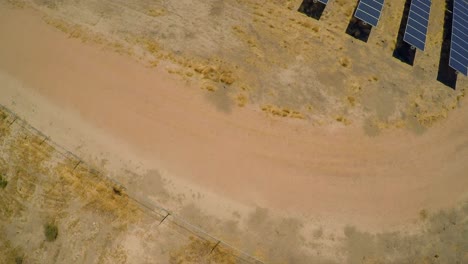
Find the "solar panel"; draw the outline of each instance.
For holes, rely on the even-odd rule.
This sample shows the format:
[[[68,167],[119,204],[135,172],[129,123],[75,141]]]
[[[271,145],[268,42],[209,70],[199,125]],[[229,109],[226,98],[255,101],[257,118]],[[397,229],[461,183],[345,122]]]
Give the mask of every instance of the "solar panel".
[[[451,45],[449,64],[452,68],[461,73],[468,76],[468,0],[454,0],[452,28]]]
[[[329,0],[315,0],[322,3],[326,5],[327,4]]]
[[[428,30],[429,19],[431,4],[431,0],[412,0],[411,2],[409,15],[408,16],[408,21],[405,32],[404,37],[404,41],[420,50],[424,51],[426,42],[426,38]]]
[[[383,8],[384,0],[360,0],[356,11],[354,16],[359,19],[375,27],[377,25],[380,18],[381,14]]]

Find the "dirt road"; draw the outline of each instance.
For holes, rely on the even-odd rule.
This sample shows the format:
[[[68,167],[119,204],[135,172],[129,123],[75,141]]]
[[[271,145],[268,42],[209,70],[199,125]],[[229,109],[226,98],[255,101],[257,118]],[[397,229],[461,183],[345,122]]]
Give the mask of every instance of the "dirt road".
[[[230,112],[220,111],[210,103],[211,98],[193,85],[188,85],[160,69],[148,68],[125,56],[102,50],[97,46],[71,39],[43,22],[39,15],[30,12],[2,10],[0,18],[0,68],[2,72],[1,103],[11,107],[54,137],[61,139],[65,145],[76,148],[74,137],[86,135],[79,142],[87,142],[84,147],[91,151],[93,142],[99,142],[98,151],[109,152],[120,148],[126,152],[116,154],[124,160],[136,158],[147,161],[146,166],[153,166],[189,183],[246,205],[255,205],[298,214],[312,215],[320,219],[372,229],[402,225],[416,218],[421,210],[435,210],[452,206],[466,196],[468,188],[468,113],[465,100],[461,101],[462,106],[450,114],[449,118],[420,134],[404,130],[388,130],[375,137],[368,136],[361,127],[337,125],[315,126],[303,120],[291,120],[272,117],[251,107],[232,108]],[[27,100],[34,105],[34,112],[29,112],[23,106]],[[50,109],[61,109],[49,116]],[[80,122],[69,118],[80,116]]]

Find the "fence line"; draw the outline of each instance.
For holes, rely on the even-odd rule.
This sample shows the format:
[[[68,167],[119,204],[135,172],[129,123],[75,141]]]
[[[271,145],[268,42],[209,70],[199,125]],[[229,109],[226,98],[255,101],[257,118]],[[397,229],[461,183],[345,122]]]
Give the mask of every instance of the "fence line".
[[[214,243],[208,254],[210,254],[217,248],[224,248],[228,249],[227,253],[233,256],[239,261],[251,264],[264,264],[266,263],[222,240],[210,234],[199,227],[176,215],[169,210],[153,202],[148,204],[137,199],[127,192],[126,193],[127,198],[131,200],[143,208],[150,211],[151,213],[159,215],[162,218],[158,225],[168,222],[193,234],[200,239]],[[89,170],[90,173],[109,181],[122,190],[127,190],[124,185],[100,171],[96,170],[94,166],[84,161],[78,156],[55,142],[49,137],[20,117],[4,105],[0,104],[0,110],[8,113],[14,119],[8,125],[9,128],[15,123],[19,123],[18,125],[32,134],[34,134],[43,138],[38,145],[41,145],[47,142],[55,151],[66,158],[76,160],[77,162],[73,169],[74,172],[79,167],[86,166]]]

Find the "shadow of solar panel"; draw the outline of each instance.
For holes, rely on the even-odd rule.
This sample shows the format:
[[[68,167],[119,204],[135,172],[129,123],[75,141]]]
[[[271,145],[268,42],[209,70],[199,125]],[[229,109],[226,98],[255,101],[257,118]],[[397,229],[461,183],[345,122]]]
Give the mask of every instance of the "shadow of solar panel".
[[[318,20],[320,19],[323,13],[326,6],[327,5],[321,2],[323,1],[315,0],[304,0],[298,10],[298,12],[304,13],[308,16]]]
[[[381,14],[383,8],[384,0],[361,0],[359,3],[354,16],[359,19],[375,27],[377,25],[380,18]]]
[[[464,0],[454,0],[453,13],[452,31],[451,44],[449,64],[452,68],[466,76],[468,75],[468,1]]]
[[[419,49],[424,51],[426,43],[426,40],[428,29],[429,20],[431,4],[431,0],[412,0],[411,3],[410,9],[407,26],[405,32],[404,41],[413,46]]]
[[[394,51],[393,53],[393,57],[398,59],[402,62],[407,64],[413,66],[416,53],[416,49],[413,48],[413,46],[404,41],[404,37],[409,17],[411,2],[411,0],[405,0],[405,3],[403,12],[398,33]]]

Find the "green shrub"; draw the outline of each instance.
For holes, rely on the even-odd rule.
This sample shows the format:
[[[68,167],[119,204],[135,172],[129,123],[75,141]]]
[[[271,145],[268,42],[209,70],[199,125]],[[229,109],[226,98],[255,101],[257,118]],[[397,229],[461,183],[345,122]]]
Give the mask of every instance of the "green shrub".
[[[15,264],[22,264],[23,262],[23,257],[16,257],[15,260]]]
[[[54,224],[49,224],[51,223],[44,225],[44,231],[46,238],[46,240],[50,242],[55,241],[58,235],[58,227]]]
[[[7,186],[8,182],[1,174],[0,176],[0,188],[3,189]]]

